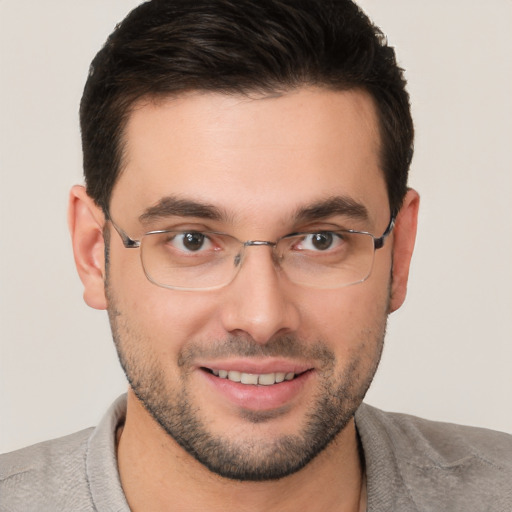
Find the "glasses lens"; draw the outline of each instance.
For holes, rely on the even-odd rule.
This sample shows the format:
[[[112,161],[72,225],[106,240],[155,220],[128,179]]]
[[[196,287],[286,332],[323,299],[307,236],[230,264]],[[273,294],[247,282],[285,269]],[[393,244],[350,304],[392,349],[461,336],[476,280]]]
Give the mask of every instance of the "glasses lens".
[[[374,236],[364,233],[358,233],[343,231],[302,234],[297,236],[283,238],[279,243],[278,250],[282,260],[281,266],[291,281],[315,288],[338,288],[361,282],[368,278],[372,270],[374,255]]]
[[[236,271],[234,260],[240,245],[238,241],[228,235],[213,233],[173,231],[165,231],[147,234],[142,238],[141,249],[142,264],[149,280],[160,286],[171,288],[190,289],[205,289],[218,287],[227,284],[232,278]]]

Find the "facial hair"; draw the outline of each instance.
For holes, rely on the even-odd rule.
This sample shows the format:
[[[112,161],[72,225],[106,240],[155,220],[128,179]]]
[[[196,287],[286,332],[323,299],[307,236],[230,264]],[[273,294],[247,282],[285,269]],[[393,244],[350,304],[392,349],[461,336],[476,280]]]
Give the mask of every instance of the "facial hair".
[[[169,436],[198,461],[211,471],[223,477],[241,481],[260,481],[280,479],[300,470],[326,448],[333,439],[345,428],[364,398],[376,371],[382,351],[387,315],[386,310],[374,325],[361,333],[365,338],[351,355],[351,360],[342,373],[336,374],[336,356],[323,341],[309,342],[292,335],[277,337],[262,345],[246,336],[229,336],[223,340],[189,343],[182,349],[176,362],[181,376],[177,385],[171,385],[164,369],[156,354],[151,351],[151,334],[142,335],[117,306],[112,290],[107,285],[108,310],[113,336],[119,359],[133,392],[147,411]],[[319,384],[303,421],[295,434],[255,440],[238,440],[228,433],[224,435],[213,433],[204,420],[200,410],[194,403],[189,379],[196,359],[226,357],[283,357],[303,361],[314,362]],[[245,411],[243,419],[253,425],[273,419],[273,415],[266,412]]]

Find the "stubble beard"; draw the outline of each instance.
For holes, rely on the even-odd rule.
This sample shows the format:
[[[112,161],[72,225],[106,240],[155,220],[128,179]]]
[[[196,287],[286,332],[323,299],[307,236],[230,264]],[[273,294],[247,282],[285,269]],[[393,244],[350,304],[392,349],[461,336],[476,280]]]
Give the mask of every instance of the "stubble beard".
[[[117,306],[110,290],[107,286],[108,310],[113,336],[119,359],[133,392],[153,419],[186,451],[209,470],[223,477],[241,481],[260,481],[280,479],[300,470],[326,448],[347,425],[362,401],[372,381],[380,360],[385,334],[387,311],[364,333],[365,337],[342,374],[335,375],[336,361],[334,353],[321,341],[309,343],[292,336],[276,337],[263,346],[246,337],[229,337],[222,341],[203,343],[190,343],[180,354],[177,363],[180,373],[179,388],[170,386],[163,366],[151,349],[151,339],[136,331]],[[298,432],[270,439],[234,440],[227,432],[225,436],[211,432],[190,395],[187,385],[193,359],[204,355],[248,357],[260,356],[293,357],[303,360],[314,361],[319,382],[318,390]],[[244,420],[252,424],[273,420],[253,412],[244,416]]]

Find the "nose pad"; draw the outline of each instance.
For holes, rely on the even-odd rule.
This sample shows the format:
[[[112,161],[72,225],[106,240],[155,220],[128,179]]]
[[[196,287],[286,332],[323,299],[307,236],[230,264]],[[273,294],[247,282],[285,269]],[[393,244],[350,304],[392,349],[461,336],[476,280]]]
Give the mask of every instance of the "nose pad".
[[[246,245],[234,258],[234,263],[238,268],[237,272],[229,286],[225,290],[225,300],[221,305],[221,316],[224,329],[231,334],[246,334],[259,343],[265,343],[277,334],[288,333],[297,329],[299,322],[299,313],[293,302],[292,294],[285,288],[273,248],[275,244],[268,242],[252,243]],[[261,246],[267,244],[268,248],[249,246]]]
[[[243,247],[239,252],[234,258],[234,264],[235,268],[238,267],[240,267],[243,261]]]

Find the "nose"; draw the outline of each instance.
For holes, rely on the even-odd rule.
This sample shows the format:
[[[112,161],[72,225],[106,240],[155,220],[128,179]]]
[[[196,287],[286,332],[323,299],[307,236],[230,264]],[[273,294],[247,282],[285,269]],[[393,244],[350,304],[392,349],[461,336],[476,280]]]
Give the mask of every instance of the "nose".
[[[234,279],[224,290],[225,295],[221,305],[221,320],[226,331],[234,335],[245,335],[249,336],[258,343],[264,344],[278,334],[283,335],[297,330],[300,319],[299,311],[292,299],[292,291],[285,278],[280,276],[280,269],[276,267],[272,257],[272,248],[264,245],[252,244],[255,246],[246,248],[239,272]]]

